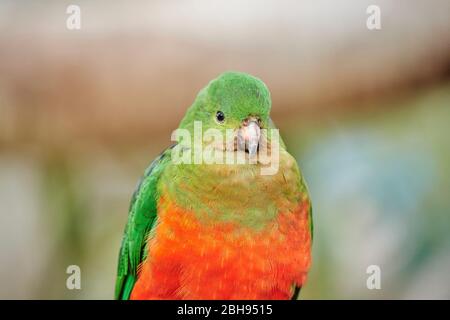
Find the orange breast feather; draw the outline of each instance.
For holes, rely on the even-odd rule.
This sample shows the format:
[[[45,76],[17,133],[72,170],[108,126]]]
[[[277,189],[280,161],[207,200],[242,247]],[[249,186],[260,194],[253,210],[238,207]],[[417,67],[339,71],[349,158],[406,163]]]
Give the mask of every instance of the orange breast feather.
[[[284,212],[279,214],[277,219],[260,230],[245,229],[232,223],[208,224],[200,222],[194,214],[167,202],[159,206],[158,221],[155,232],[149,242],[148,256],[141,266],[138,278],[131,295],[131,299],[290,299],[293,292],[293,285],[302,286],[305,281],[311,260],[311,238],[308,218],[309,202],[300,203],[295,212]]]

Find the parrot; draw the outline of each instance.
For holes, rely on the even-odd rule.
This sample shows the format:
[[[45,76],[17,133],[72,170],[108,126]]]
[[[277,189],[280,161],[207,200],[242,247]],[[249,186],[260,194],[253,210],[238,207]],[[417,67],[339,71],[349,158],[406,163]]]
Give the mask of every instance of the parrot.
[[[125,300],[278,300],[297,299],[310,269],[313,232],[312,207],[307,185],[296,160],[289,154],[283,141],[278,135],[278,148],[263,147],[263,143],[273,142],[275,138],[269,135],[269,130],[278,130],[270,116],[272,104],[270,92],[262,80],[244,72],[226,71],[211,81],[199,92],[177,128],[194,136],[196,124],[201,124],[203,130],[212,129],[220,133],[230,132],[230,143],[214,143],[213,150],[219,154],[233,156],[241,151],[247,159],[253,159],[264,152],[277,152],[277,171],[270,174],[260,174],[265,163],[259,160],[238,164],[174,161],[176,151],[183,155],[192,155],[196,148],[185,139],[175,138],[175,143],[160,154],[145,171],[131,199],[126,226],[120,247],[114,299]]]

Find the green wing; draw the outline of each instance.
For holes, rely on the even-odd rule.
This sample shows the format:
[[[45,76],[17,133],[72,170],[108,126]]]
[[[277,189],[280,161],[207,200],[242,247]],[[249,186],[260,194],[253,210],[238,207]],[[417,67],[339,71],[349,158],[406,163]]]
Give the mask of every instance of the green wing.
[[[137,187],[132,197],[129,210],[128,222],[125,228],[120,250],[115,291],[115,299],[128,300],[137,279],[137,272],[139,264],[146,258],[146,252],[145,248],[148,235],[155,223],[157,215],[157,202],[158,198],[157,189],[157,184],[160,176],[165,167],[170,160],[170,155],[172,146],[159,155],[146,170]]]

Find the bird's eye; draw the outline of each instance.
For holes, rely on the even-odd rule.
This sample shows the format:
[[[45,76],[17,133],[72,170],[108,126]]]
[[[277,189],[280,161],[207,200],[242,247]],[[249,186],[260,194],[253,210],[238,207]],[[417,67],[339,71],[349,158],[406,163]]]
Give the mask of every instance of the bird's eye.
[[[225,119],[225,116],[223,112],[221,111],[217,111],[216,115],[216,119],[219,123],[223,123]]]

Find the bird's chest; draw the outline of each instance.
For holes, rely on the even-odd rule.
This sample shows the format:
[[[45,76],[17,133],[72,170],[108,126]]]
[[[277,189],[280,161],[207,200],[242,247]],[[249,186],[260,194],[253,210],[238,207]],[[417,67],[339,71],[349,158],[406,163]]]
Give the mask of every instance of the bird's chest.
[[[251,229],[231,223],[206,224],[199,221],[196,215],[171,204],[162,203],[158,224],[149,242],[147,259],[141,274],[140,281],[147,283],[147,294],[154,298],[192,299],[290,299],[294,285],[301,286],[305,280],[310,263],[310,248],[311,240],[309,230],[308,214],[309,204],[305,202],[298,205],[294,212],[281,212],[274,221],[261,229]],[[139,291],[139,280],[137,286]]]
[[[260,170],[258,166],[238,166],[216,165],[175,167],[170,168],[164,176],[160,192],[166,199],[195,214],[198,220],[204,221],[209,220],[210,224],[217,225],[216,223],[235,223],[245,227],[262,229],[274,220],[280,212],[293,212],[305,196],[300,187],[298,173],[294,162],[290,159],[280,162],[279,170],[273,175],[260,175]]]

